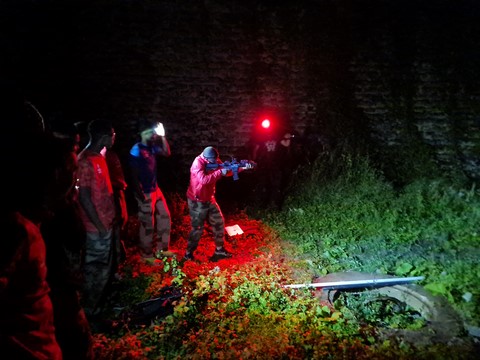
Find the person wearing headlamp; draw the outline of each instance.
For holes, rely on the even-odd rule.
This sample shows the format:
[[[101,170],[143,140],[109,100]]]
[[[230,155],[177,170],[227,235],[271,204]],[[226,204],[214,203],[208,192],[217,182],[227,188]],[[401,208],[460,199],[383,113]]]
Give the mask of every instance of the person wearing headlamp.
[[[157,156],[169,157],[171,154],[169,145],[165,135],[165,131],[162,123],[146,120],[140,122],[139,129],[140,141],[133,145],[130,151],[130,167],[132,171],[132,189],[138,205],[138,218],[140,223],[139,236],[139,249],[141,255],[147,263],[152,263],[156,260],[154,255],[156,250],[160,250],[165,257],[174,255],[169,250],[171,222],[170,212],[168,208],[166,200],[157,182]],[[156,241],[160,242],[157,247]]]

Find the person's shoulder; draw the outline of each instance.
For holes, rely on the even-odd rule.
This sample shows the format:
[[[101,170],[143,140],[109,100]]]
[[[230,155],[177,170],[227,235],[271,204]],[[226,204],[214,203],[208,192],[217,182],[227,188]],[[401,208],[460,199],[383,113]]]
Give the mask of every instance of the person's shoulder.
[[[25,234],[31,236],[41,236],[40,234],[40,230],[37,224],[36,224],[28,218],[24,216],[24,215],[17,211],[12,214],[11,220],[19,226],[25,230]]]
[[[199,155],[195,157],[193,161],[193,163],[207,163],[208,161],[200,155]]]
[[[116,153],[117,152],[111,149],[108,149],[105,153],[105,158],[109,160],[115,160],[113,161],[119,160],[119,155]]]
[[[77,158],[79,163],[93,161],[94,158],[105,158],[100,154],[95,152],[89,149],[84,149],[79,153]]]
[[[206,163],[208,163],[209,162],[200,155],[198,155],[193,161],[191,167],[191,169],[204,168]]]
[[[78,159],[79,160],[84,159],[90,156],[91,156],[92,152],[92,151],[87,148],[86,148],[81,151],[80,152],[77,157]]]
[[[144,145],[140,142],[138,142],[133,145],[130,150],[130,155],[135,156],[133,157],[138,157],[140,156],[140,152],[144,147]]]
[[[83,161],[86,157],[86,149],[84,149],[78,153],[77,158],[78,161]]]

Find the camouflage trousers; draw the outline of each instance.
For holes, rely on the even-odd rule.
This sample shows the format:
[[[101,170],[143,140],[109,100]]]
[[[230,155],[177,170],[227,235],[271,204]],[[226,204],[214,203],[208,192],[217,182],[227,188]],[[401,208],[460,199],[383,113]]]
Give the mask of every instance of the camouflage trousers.
[[[87,232],[84,270],[85,276],[85,283],[83,295],[83,304],[85,312],[88,316],[96,314],[99,310],[101,302],[104,298],[106,288],[112,275],[113,257],[113,232],[111,228],[105,237],[100,237],[98,233],[93,233]]]
[[[170,240],[171,218],[165,197],[158,186],[154,192],[145,194],[145,202],[137,199],[138,209],[138,219],[140,223],[139,238],[139,248],[143,257],[151,257],[157,247],[155,242],[159,240],[158,250],[168,251]]]
[[[205,221],[208,221],[212,228],[216,247],[223,247],[224,243],[224,231],[225,233],[224,219],[223,215],[216,201],[208,202],[204,202],[194,201],[190,199],[187,199],[191,221],[191,229],[188,240],[187,248],[187,252],[193,254],[197,247],[203,232]]]

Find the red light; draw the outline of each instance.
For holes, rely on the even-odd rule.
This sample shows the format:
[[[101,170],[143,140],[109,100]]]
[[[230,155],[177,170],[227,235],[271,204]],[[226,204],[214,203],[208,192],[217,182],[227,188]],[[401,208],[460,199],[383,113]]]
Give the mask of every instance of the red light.
[[[270,120],[268,119],[264,119],[261,124],[261,126],[265,129],[269,128],[270,126]]]

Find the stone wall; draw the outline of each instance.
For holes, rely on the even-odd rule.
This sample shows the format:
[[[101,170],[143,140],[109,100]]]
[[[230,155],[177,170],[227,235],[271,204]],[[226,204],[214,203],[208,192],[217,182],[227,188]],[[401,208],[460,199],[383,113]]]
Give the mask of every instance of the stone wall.
[[[314,139],[319,150],[326,146],[361,140],[372,146],[387,175],[400,178],[440,171],[480,180],[480,87],[480,37],[479,6],[476,1],[314,0],[257,1],[249,0],[181,0],[103,0],[99,1],[59,0],[2,0],[0,35],[2,78],[12,79],[21,85],[51,123],[86,121],[100,116],[113,119],[118,135],[118,148],[124,155],[136,139],[136,121],[144,116],[164,122],[174,155],[169,161],[183,174],[194,157],[207,145],[215,145],[224,154],[241,154],[246,156],[259,118],[266,114],[306,138]]]

